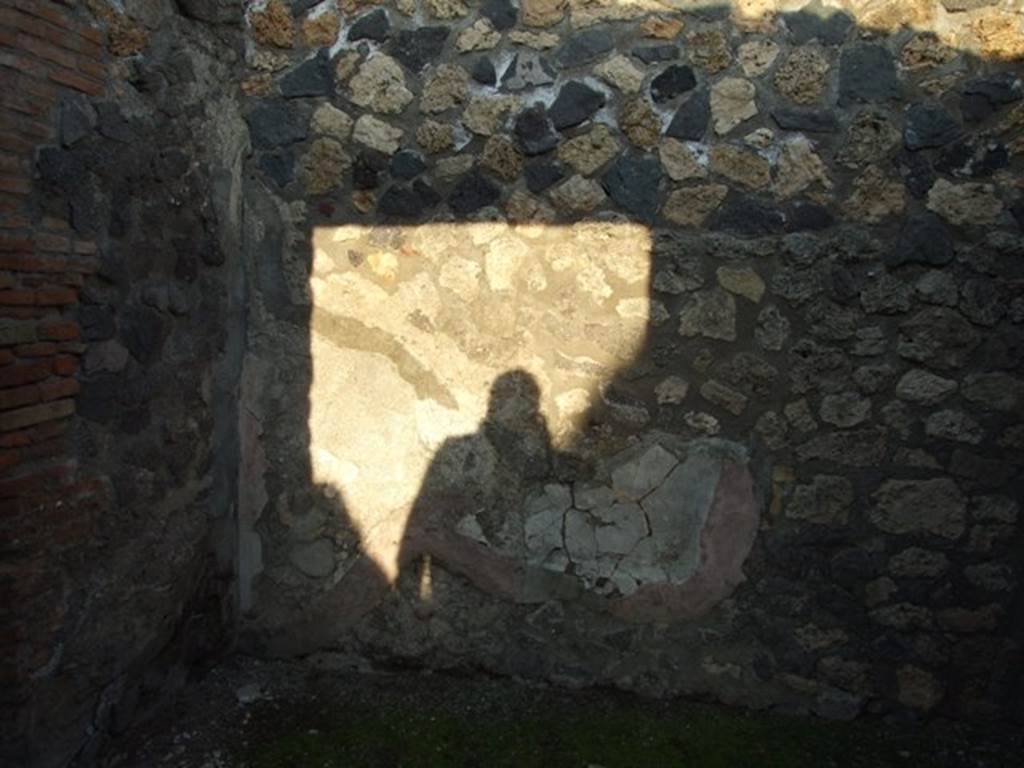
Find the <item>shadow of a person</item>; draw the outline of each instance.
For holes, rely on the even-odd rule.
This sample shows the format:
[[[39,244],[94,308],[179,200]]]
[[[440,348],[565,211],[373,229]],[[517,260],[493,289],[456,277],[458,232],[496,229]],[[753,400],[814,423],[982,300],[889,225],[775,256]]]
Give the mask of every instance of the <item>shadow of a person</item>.
[[[521,533],[516,524],[516,513],[530,487],[550,477],[560,458],[553,448],[548,425],[540,409],[540,389],[534,377],[523,369],[513,369],[497,377],[491,386],[486,416],[477,433],[447,439],[434,456],[407,521],[398,559],[400,574],[419,565],[421,609],[430,611],[430,572],[434,563],[482,588],[515,601],[521,598],[524,566],[520,559],[502,553],[516,550]]]

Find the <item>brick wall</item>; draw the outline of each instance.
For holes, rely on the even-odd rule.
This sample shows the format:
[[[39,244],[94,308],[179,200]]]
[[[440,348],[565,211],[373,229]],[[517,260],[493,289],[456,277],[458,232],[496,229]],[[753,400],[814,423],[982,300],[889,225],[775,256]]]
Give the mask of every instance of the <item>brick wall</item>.
[[[56,661],[66,608],[66,582],[61,570],[62,555],[90,537],[96,517],[108,496],[104,479],[82,476],[69,444],[69,428],[75,416],[79,360],[85,349],[75,315],[79,289],[98,264],[96,243],[76,236],[66,220],[41,215],[33,203],[33,169],[35,148],[57,141],[58,101],[68,91],[94,96],[104,92],[104,33],[92,25],[74,0],[0,0],[0,692],[0,707],[11,744],[25,737],[41,714],[30,704],[28,683]]]

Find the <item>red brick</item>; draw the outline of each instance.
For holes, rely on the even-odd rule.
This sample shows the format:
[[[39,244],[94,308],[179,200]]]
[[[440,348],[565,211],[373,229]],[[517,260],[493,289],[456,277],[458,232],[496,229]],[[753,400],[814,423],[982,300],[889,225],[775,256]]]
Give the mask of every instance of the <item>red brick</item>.
[[[26,56],[18,52],[4,51],[0,53],[0,66],[5,66],[15,71],[36,77],[40,79],[45,79],[48,72],[48,67],[32,57]]]
[[[0,410],[8,410],[22,406],[34,404],[38,402],[42,399],[40,389],[38,384],[30,384],[25,386],[4,389],[0,389]]]
[[[31,95],[37,99],[44,109],[44,113],[48,113],[56,103],[59,95],[59,89],[54,85],[41,79],[26,74],[19,77],[17,87],[23,92]]]
[[[105,38],[102,31],[86,24],[71,16],[62,9],[56,7],[51,3],[44,3],[37,0],[5,0],[6,4],[19,9],[28,14],[42,19],[68,30],[72,31],[93,43],[101,44]]]
[[[47,323],[41,324],[38,330],[38,335],[40,339],[61,341],[70,340],[75,340],[80,338],[80,328],[76,323],[68,321],[61,321],[63,322]]]
[[[21,365],[7,366],[0,368],[0,388],[14,387],[37,382],[48,377],[52,369],[52,365],[48,362],[44,364]]]
[[[30,306],[36,304],[36,292],[29,290],[5,290],[0,292],[0,304],[14,306]]]
[[[27,34],[18,34],[17,39],[18,47],[35,55],[59,65],[73,69],[76,65],[75,55],[44,40],[39,39]]]
[[[34,246],[34,239],[29,237],[19,236],[0,236],[0,251],[16,251],[27,252],[33,250]]]
[[[50,19],[45,20],[41,17],[32,15],[24,11],[20,12],[11,8],[7,8],[0,11],[0,24],[6,24],[12,27],[54,44],[61,48],[95,55],[97,51],[102,52],[102,47],[95,42],[79,34],[75,27],[57,23]]]
[[[79,365],[79,361],[77,357],[70,355],[61,355],[54,360],[53,367],[56,374],[63,376],[70,376],[77,372]]]
[[[0,26],[0,45],[4,45],[11,48],[18,48],[16,31],[5,26]]]
[[[55,273],[49,277],[51,281],[55,281],[61,285],[66,286],[71,286],[75,288],[80,288],[85,285],[85,279],[83,275],[78,272],[69,272]]]
[[[80,383],[74,379],[64,378],[47,380],[38,385],[40,398],[44,403],[53,400],[65,397],[71,397],[78,394],[81,388]]]
[[[71,239],[65,235],[59,235],[47,233],[40,233],[35,236],[36,247],[40,250],[54,252],[68,252],[71,248]]]
[[[0,269],[27,272],[48,272],[63,271],[65,267],[65,262],[52,256],[41,257],[28,252],[0,252]]]
[[[8,349],[0,349],[0,366],[8,365],[14,362],[15,357],[12,351]]]
[[[0,481],[0,498],[15,498],[25,494],[52,491],[60,487],[67,487],[72,481],[76,466],[71,460],[47,467],[32,470],[19,476]]]
[[[31,323],[22,323],[20,324],[6,324],[0,327],[0,345],[13,345],[34,342],[37,338],[35,325]]]
[[[0,215],[0,229],[24,229],[30,227],[32,223],[28,217],[20,214],[17,215],[7,214],[5,215]]]
[[[32,442],[32,430],[20,430],[22,431],[11,432],[0,435],[0,448],[18,447],[28,445]]]
[[[25,461],[36,461],[42,459],[50,459],[60,457],[66,454],[68,447],[68,442],[66,438],[62,437],[35,443],[31,446],[20,449],[20,453]]]
[[[68,421],[50,421],[28,429],[0,434],[0,448],[15,448],[48,441],[66,434],[68,430]]]
[[[8,272],[0,272],[0,289],[6,289],[14,287],[17,281],[15,280],[14,275]]]
[[[55,287],[36,291],[36,304],[42,306],[60,306],[74,304],[77,300],[77,291],[71,288],[56,288]]]
[[[32,442],[39,442],[51,439],[64,434],[67,432],[67,422],[57,421],[38,425],[32,429]]]
[[[22,358],[45,357],[49,357],[57,354],[58,348],[57,344],[53,342],[37,342],[34,343],[16,346],[13,351],[15,355]]]
[[[37,146],[24,136],[19,136],[8,129],[0,130],[0,150],[13,153],[16,155],[31,155]]]
[[[76,241],[74,245],[74,253],[82,255],[93,255],[97,253],[98,249],[96,243],[91,241]]]
[[[62,217],[53,216],[44,214],[42,218],[42,224],[44,229],[65,233],[70,231],[70,226],[66,219]]]
[[[25,306],[10,306],[0,305],[0,317],[20,319],[35,319],[40,318],[47,314],[47,310],[36,306],[27,307]]]
[[[23,459],[21,451],[17,449],[0,449],[0,472],[4,472],[19,464]]]
[[[0,106],[13,110],[32,117],[39,117],[50,114],[51,103],[47,100],[29,93],[20,83],[16,86],[12,83],[0,83],[4,88],[18,88],[16,92],[4,92],[0,97]],[[33,79],[25,77],[21,80],[30,81]]]
[[[58,344],[59,352],[77,355],[81,355],[85,353],[88,347],[86,343],[79,341],[64,341]]]
[[[6,236],[0,236],[0,251],[31,251],[36,245],[35,240],[31,238],[12,236],[6,233]]]
[[[92,78],[84,76],[74,71],[56,67],[50,71],[49,78],[55,82],[75,89],[90,95],[98,96],[102,94],[104,89],[102,82]]]
[[[25,174],[28,170],[28,165],[27,158],[5,153],[0,155],[0,172],[7,174]]]
[[[31,180],[24,176],[0,175],[0,192],[3,192],[16,195],[27,195],[31,190]]]
[[[12,431],[44,422],[64,418],[71,415],[75,412],[75,404],[73,399],[63,399],[29,406],[0,413],[0,431]]]
[[[80,54],[77,58],[77,69],[81,72],[100,81],[106,77],[107,71],[106,67],[101,61],[97,61],[95,58]]]

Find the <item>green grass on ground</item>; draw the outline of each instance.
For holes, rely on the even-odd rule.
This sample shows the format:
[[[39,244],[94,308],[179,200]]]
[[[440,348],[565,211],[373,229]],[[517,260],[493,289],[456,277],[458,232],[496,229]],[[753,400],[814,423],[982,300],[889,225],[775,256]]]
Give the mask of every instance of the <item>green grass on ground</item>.
[[[249,749],[242,762],[251,768],[315,767],[319,768],[402,767],[456,768],[514,766],[518,768],[676,766],[707,768],[772,768],[911,765],[908,753],[915,745],[877,737],[866,725],[833,723],[790,717],[725,712],[683,704],[656,713],[627,707],[622,712],[530,714],[521,718],[485,719],[394,709],[364,709],[316,718],[318,726],[283,734]]]

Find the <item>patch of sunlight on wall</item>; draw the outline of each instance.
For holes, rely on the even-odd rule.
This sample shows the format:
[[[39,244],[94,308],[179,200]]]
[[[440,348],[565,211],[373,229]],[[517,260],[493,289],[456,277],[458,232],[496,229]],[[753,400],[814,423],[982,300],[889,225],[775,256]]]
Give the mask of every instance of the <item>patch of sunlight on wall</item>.
[[[540,407],[557,450],[571,444],[586,410],[600,401],[602,391],[621,367],[629,365],[643,345],[651,312],[649,293],[651,238],[646,226],[626,223],[590,222],[567,226],[490,223],[431,224],[402,227],[348,225],[316,228],[313,235],[311,346],[313,373],[310,395],[310,455],[314,481],[339,488],[366,549],[390,579],[396,577],[396,559],[405,524],[431,461],[446,439],[477,432],[487,411],[489,390],[496,377],[515,368],[530,372],[540,388]]]

